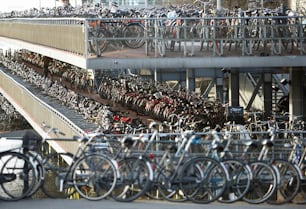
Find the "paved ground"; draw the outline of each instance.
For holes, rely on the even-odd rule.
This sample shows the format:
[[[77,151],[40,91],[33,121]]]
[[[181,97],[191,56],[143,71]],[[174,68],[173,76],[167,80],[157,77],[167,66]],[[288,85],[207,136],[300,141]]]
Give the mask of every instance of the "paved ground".
[[[264,204],[254,205],[248,204],[244,202],[240,202],[231,204],[223,204],[216,202],[209,204],[203,205],[199,204],[187,203],[172,203],[164,201],[157,201],[139,200],[134,202],[128,203],[122,203],[111,200],[94,201],[90,201],[83,199],[76,200],[54,199],[42,198],[44,199],[27,199],[15,202],[6,202],[0,201],[0,208],[3,209],[170,209],[174,208],[181,209],[231,209],[271,209],[275,208],[280,209],[305,209],[306,205],[296,204],[274,205]]]

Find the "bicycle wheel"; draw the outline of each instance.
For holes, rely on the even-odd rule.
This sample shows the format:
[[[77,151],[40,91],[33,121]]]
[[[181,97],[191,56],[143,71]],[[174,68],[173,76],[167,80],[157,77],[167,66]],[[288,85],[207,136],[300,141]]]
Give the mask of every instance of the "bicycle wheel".
[[[147,192],[145,194],[149,199],[156,200],[163,200],[163,198],[159,191],[158,190],[158,186],[157,188],[156,182],[153,181],[152,185],[151,186]]]
[[[72,176],[73,183],[76,190],[82,197],[88,200],[100,200],[105,198],[110,195],[114,188],[116,184],[117,178],[117,169],[115,165],[115,162],[110,159],[104,155],[95,153],[95,154],[86,155],[77,161],[73,167]]]
[[[36,180],[36,174],[35,169],[33,165],[26,156],[20,153],[14,152],[4,152],[0,154],[0,166],[1,170],[0,175],[1,173],[0,184],[1,184],[0,189],[0,199],[8,201],[14,201],[22,199],[30,194],[30,193],[34,187]]]
[[[93,34],[92,40],[89,41],[88,44],[90,52],[97,55],[98,57],[102,55],[100,54],[106,50],[109,44],[109,41],[104,38],[108,37],[112,37],[110,33],[105,29],[100,29],[97,33]]]
[[[40,155],[35,152],[31,151],[25,153],[29,159],[30,161],[34,166],[36,174],[36,180],[34,184],[34,186],[32,190],[28,195],[29,197],[35,194],[42,186],[44,181],[45,175],[45,171],[43,167],[43,163]]]
[[[178,175],[174,176],[173,174],[174,170],[170,170],[165,168],[159,171],[156,176],[156,181],[159,194],[163,197],[163,199],[173,202],[182,202],[187,200],[187,198],[183,191],[180,187],[180,180]]]
[[[73,184],[71,182],[65,181],[66,177],[68,178],[70,169],[69,163],[73,162],[73,155],[70,153],[55,153],[47,156],[43,163],[44,168],[45,172],[44,179],[42,186],[42,190],[48,197],[53,198],[66,198],[71,196],[76,192],[73,188]]]
[[[287,203],[293,200],[297,194],[300,188],[301,183],[298,171],[294,165],[287,161],[279,159],[275,159],[277,160],[273,160],[273,163],[277,168],[280,174],[280,180],[277,188],[274,193],[267,201],[268,203],[273,204],[282,204]]]
[[[253,204],[257,204],[262,203],[269,199],[274,192],[277,188],[277,177],[275,169],[270,165],[264,162],[258,161],[253,162],[249,163],[252,173],[253,176],[250,187],[247,193],[244,195],[243,200],[249,203]]]
[[[120,160],[118,163],[120,176],[117,181],[116,187],[112,193],[112,198],[117,201],[124,202],[130,202],[135,200],[146,193],[150,187],[153,180],[153,172],[151,166],[148,161],[143,158],[138,157],[134,156],[130,156]]]
[[[249,190],[252,177],[252,173],[251,170],[248,165],[245,164],[233,159],[230,159],[222,161],[229,175],[229,178],[226,184],[227,185],[225,190],[221,196],[218,200],[219,202],[226,203],[231,203],[240,200],[248,191]]]
[[[142,47],[145,43],[145,41],[144,37],[145,37],[144,33],[144,29],[142,25],[138,23],[131,23],[127,25],[126,25],[124,29],[123,30],[123,37],[127,39],[122,40],[124,41],[122,42],[128,47],[134,49]]]
[[[300,204],[305,204],[306,202],[306,165],[304,165],[301,167],[302,177],[303,177],[301,182],[300,189],[300,190],[297,197],[294,202]]]
[[[206,157],[197,157],[185,163],[182,169],[181,182],[181,187],[184,193],[188,199],[195,203],[209,203],[214,201],[218,199],[222,195],[225,190],[228,176],[226,173],[225,167],[219,162],[214,159]]]
[[[35,171],[36,175],[36,179],[34,183],[33,189],[31,191],[28,195],[28,197],[35,195],[42,186],[44,181],[45,173],[44,169],[42,164],[37,164],[37,162],[33,162],[34,164]]]

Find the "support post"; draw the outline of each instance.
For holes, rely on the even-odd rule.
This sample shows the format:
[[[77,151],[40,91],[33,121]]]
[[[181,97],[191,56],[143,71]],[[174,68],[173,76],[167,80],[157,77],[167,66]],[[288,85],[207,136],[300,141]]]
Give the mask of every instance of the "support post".
[[[222,0],[217,0],[217,11],[220,11],[222,7],[221,4],[222,4]]]
[[[221,101],[223,102],[224,101],[223,88],[224,88],[223,85],[223,78],[221,77],[216,77],[216,98]]]
[[[264,95],[264,118],[266,119],[271,116],[272,112],[272,74],[270,73],[264,73],[264,81],[263,85]]]
[[[305,75],[303,71],[304,70],[292,69],[291,67],[289,74],[289,93],[289,108],[290,120],[294,120],[294,116],[301,116],[306,117],[305,109],[305,104],[306,102],[304,100],[306,99],[305,84]]]
[[[154,70],[154,82],[157,82],[158,80],[158,73],[156,67]]]
[[[195,91],[195,78],[194,69],[188,69],[187,67],[186,72],[186,90],[189,91]]]
[[[230,101],[230,105],[233,106],[237,107],[240,106],[239,101],[239,72],[235,71],[232,70],[230,75],[229,78],[229,89],[230,95],[229,99]]]

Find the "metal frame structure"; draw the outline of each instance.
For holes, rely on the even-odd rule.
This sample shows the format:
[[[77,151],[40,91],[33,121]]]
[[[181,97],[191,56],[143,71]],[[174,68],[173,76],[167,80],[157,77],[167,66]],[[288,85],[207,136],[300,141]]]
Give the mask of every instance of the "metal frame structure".
[[[231,17],[179,18],[174,19],[160,18],[126,18],[122,19],[118,18],[114,19],[105,18],[101,19],[93,18],[43,18],[35,19],[31,18],[1,19],[0,24],[3,28],[0,32],[1,36],[9,37],[34,43],[35,45],[35,40],[28,41],[26,36],[31,37],[47,37],[37,44],[59,49],[84,56],[88,61],[98,57],[107,58],[111,57],[110,52],[118,58],[126,58],[120,54],[120,51],[130,49],[124,46],[115,46],[100,54],[95,53],[91,51],[89,45],[95,45],[94,48],[99,48],[98,44],[102,42],[110,42],[110,44],[124,40],[134,39],[134,37],[128,37],[124,34],[114,34],[110,36],[104,36],[103,31],[107,30],[100,27],[108,27],[116,22],[136,22],[143,28],[143,32],[138,38],[145,42],[145,47],[132,51],[136,54],[136,58],[183,57],[192,57],[197,58],[227,56],[225,57],[258,56],[303,56],[306,52],[305,46],[306,22],[306,17],[288,17],[272,16],[268,17]],[[60,43],[61,39],[65,38],[65,34],[58,34],[58,31],[64,31],[73,33],[77,42],[71,42],[62,46],[57,46],[56,43]],[[53,42],[48,42],[49,38],[46,31],[52,35]],[[158,45],[164,45],[165,50],[162,53]],[[25,24],[30,30],[33,26],[33,30],[25,31],[23,27]],[[174,44],[173,48],[169,49],[167,44]],[[121,27],[120,23],[113,27]],[[91,22],[96,22],[95,27]],[[77,48],[73,45],[81,45]],[[173,23],[168,25],[169,21]],[[103,26],[97,24],[103,23]],[[82,39],[85,41],[80,43]]]
[[[106,70],[113,69],[150,69],[154,71],[158,69],[159,73],[167,73],[170,68],[182,72],[187,69],[195,70],[194,76],[187,78],[192,79],[198,76],[212,74],[224,68],[231,68],[231,81],[240,81],[234,72],[239,72],[286,73],[295,74],[295,68],[302,72],[298,75],[303,75],[306,66],[305,51],[305,17],[271,17],[253,17],[251,25],[249,17],[240,18],[234,17],[179,18],[173,20],[162,18],[130,18],[120,19],[74,18],[0,19],[0,36],[9,37],[12,42],[16,43],[19,47],[75,65],[84,69]],[[135,37],[115,36],[96,36],[100,31],[100,26],[92,26],[91,22],[97,21],[112,25],[115,21],[130,21],[140,23],[144,28],[144,34],[138,38],[146,43],[143,47],[136,49],[131,49],[124,46],[114,46],[108,48],[100,54],[95,54],[89,51],[89,44],[97,44],[101,42],[118,42],[129,39],[135,39]],[[231,101],[231,105],[239,105],[239,85],[231,85]],[[157,46],[171,42],[175,44],[173,49],[167,49],[165,44],[163,54]],[[267,90],[271,89],[271,80],[263,83],[263,88]],[[292,99],[298,101],[303,96],[301,92]],[[176,24],[170,25],[164,24],[170,20]],[[266,95],[271,95],[271,91],[266,91]],[[298,108],[298,114],[304,112]],[[287,23],[280,25],[280,20]],[[223,24],[231,20],[231,24]],[[272,111],[268,107],[265,111]],[[265,95],[266,100],[270,99]],[[202,42],[204,46],[201,50]],[[290,89],[290,93],[295,90]],[[303,107],[303,103],[298,106]],[[254,95],[258,92],[254,91]]]

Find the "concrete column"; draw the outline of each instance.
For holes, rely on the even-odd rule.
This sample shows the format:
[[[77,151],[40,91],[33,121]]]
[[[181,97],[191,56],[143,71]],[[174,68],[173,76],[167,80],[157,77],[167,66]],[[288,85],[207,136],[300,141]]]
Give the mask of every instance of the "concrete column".
[[[224,90],[223,78],[221,77],[217,77],[216,80],[216,98],[223,102],[224,102],[224,97],[223,92],[224,94],[223,88]]]
[[[189,70],[187,67],[186,72],[186,82],[185,80],[186,84],[186,90],[189,91],[189,84],[190,86],[189,81]]]
[[[288,2],[289,4],[289,8],[293,10],[294,11],[296,11],[297,7],[297,0],[292,0]]]
[[[306,114],[305,111],[305,101],[306,97],[305,84],[305,76],[303,70],[295,69],[290,68],[289,81],[289,106],[290,120],[292,120],[294,116],[299,116],[303,115],[305,119]]]
[[[189,91],[195,91],[195,76],[194,69],[188,69],[187,67],[186,72],[186,90]]]
[[[264,118],[267,119],[267,117],[271,116],[272,112],[272,74],[270,73],[264,73],[263,92],[264,90]]]
[[[236,107],[240,106],[239,101],[239,72],[235,71],[231,71],[230,75],[229,76],[229,102],[230,106],[234,106]]]
[[[155,67],[154,72],[154,80],[155,82],[159,81],[157,69]]]
[[[217,11],[220,11],[222,8],[221,3],[222,5],[222,0],[217,0]]]
[[[222,100],[224,104],[229,103],[229,80],[228,73],[226,73],[225,75],[224,73],[223,82],[223,93]]]

